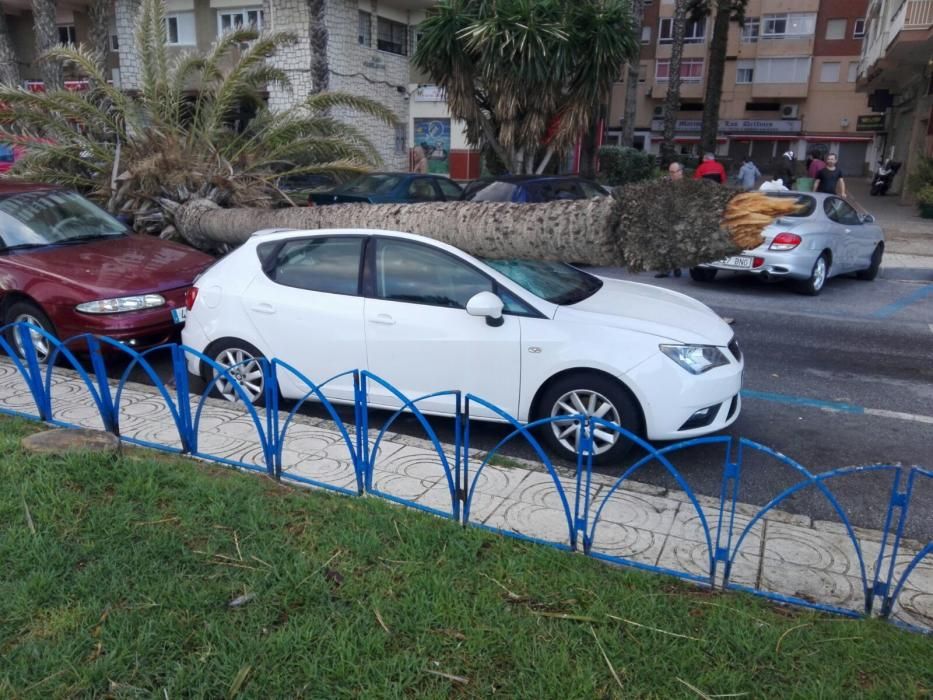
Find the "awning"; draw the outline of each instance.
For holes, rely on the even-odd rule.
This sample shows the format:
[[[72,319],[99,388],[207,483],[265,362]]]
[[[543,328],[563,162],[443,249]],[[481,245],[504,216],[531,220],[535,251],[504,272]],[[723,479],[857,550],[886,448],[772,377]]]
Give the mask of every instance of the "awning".
[[[674,143],[699,143],[702,139],[698,136],[675,136]],[[663,136],[653,136],[651,141],[655,143],[664,141]],[[727,143],[728,141],[727,137],[719,136],[717,139],[717,143]]]
[[[818,141],[823,142],[829,141],[844,142],[872,142],[874,139],[874,131],[872,134],[860,135],[836,135],[814,134],[806,134],[801,137],[810,142],[814,142]]]
[[[787,135],[779,134],[736,134],[730,135],[730,139],[734,141],[785,141],[792,142],[799,141],[802,137],[798,134]]]

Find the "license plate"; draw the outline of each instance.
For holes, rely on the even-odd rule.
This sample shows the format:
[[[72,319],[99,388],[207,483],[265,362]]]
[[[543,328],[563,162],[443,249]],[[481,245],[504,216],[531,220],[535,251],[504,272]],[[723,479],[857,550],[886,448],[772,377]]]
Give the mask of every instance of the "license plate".
[[[187,313],[187,307],[179,307],[171,310],[172,320],[177,324],[184,323]]]
[[[720,264],[739,268],[751,268],[753,260],[749,257],[741,256],[731,256],[719,261]]]

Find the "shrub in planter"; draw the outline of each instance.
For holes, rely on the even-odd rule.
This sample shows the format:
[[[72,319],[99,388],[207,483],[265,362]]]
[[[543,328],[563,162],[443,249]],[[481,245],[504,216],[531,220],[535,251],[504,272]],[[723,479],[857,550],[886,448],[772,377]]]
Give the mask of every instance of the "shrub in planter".
[[[917,190],[916,194],[921,216],[925,218],[929,218],[933,219],[933,182]]]
[[[613,187],[650,179],[656,176],[657,172],[655,156],[632,148],[613,146],[604,146],[599,149],[600,169],[600,179],[603,183]]]

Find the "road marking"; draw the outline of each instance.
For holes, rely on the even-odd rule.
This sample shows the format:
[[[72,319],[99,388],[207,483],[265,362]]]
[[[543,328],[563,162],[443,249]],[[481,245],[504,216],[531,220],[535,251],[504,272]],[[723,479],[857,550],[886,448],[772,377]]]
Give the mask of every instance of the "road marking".
[[[892,303],[877,310],[872,315],[873,318],[878,318],[882,319],[889,318],[908,306],[925,298],[933,293],[933,285],[926,285],[921,287],[912,293],[905,296]]]
[[[843,413],[858,415],[867,415],[929,424],[933,424],[933,416],[862,407],[842,402],[826,401],[812,398],[791,396],[777,393],[765,392],[743,389],[741,393],[743,398],[763,400],[790,405],[811,407],[830,412]]]

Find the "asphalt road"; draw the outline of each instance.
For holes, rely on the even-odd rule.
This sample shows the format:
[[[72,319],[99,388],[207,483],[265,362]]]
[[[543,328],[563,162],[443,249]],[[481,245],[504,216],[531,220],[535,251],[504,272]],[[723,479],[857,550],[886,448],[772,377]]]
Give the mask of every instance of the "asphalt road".
[[[920,466],[933,471],[933,271],[888,269],[873,283],[846,278],[830,280],[820,297],[799,296],[781,284],[765,284],[753,279],[726,274],[709,285],[692,282],[689,277],[656,279],[650,274],[635,275],[619,269],[599,269],[592,272],[662,286],[690,294],[735,321],[733,327],[746,358],[743,410],[728,433],[764,445],[790,458],[815,473],[847,467],[878,464]],[[891,487],[891,473],[862,473],[832,480],[831,489],[855,526],[881,528]],[[762,505],[799,479],[795,471],[770,456],[745,450],[739,500]],[[673,455],[672,461],[696,493],[719,496],[725,456],[720,448],[697,447]],[[908,522],[907,536],[923,540],[933,539],[933,479],[917,479]],[[780,508],[820,519],[837,519],[826,498],[812,487],[783,502]],[[509,431],[499,425],[475,422],[471,427],[471,446],[491,450]],[[675,488],[676,484],[659,466],[650,466],[638,473],[637,480]],[[412,416],[402,416],[392,428],[398,432],[424,437],[423,430]],[[431,422],[441,441],[453,440],[453,421],[432,418]],[[503,455],[535,459],[534,452],[518,441],[503,448]],[[311,405],[306,412],[324,417],[324,410]],[[159,372],[168,374],[167,364]]]

